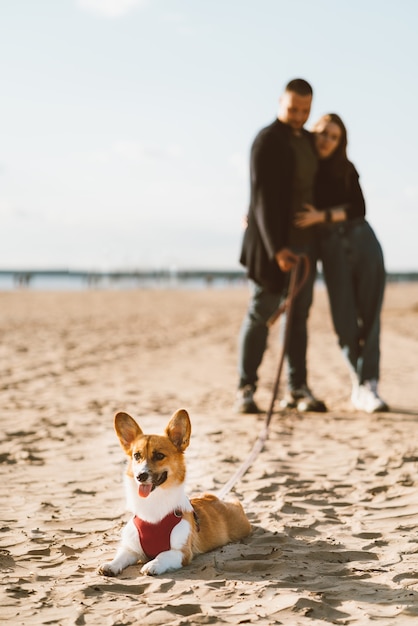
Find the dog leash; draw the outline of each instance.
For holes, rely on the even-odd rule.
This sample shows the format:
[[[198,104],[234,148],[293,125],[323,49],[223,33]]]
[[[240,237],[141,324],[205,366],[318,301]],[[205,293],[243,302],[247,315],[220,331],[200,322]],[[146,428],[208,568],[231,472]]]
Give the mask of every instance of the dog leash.
[[[280,305],[275,313],[268,320],[267,324],[270,328],[284,311],[286,314],[286,323],[284,336],[278,369],[274,385],[270,404],[263,427],[248,456],[227,483],[222,488],[218,493],[218,497],[222,499],[230,492],[233,487],[244,475],[262,450],[268,437],[269,429],[278,392],[285,356],[287,349],[290,333],[290,327],[294,301],[296,297],[304,285],[308,277],[310,268],[309,259],[307,255],[298,255],[298,259],[294,268],[292,269],[289,284],[288,294],[284,302]]]

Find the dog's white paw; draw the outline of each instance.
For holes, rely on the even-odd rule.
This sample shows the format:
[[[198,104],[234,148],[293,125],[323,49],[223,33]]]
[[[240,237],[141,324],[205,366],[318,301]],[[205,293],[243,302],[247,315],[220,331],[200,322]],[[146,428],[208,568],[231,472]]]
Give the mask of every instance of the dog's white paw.
[[[165,568],[156,560],[158,559],[154,559],[150,561],[146,563],[145,563],[141,569],[141,573],[145,575],[150,575],[152,576],[162,574],[165,570]]]
[[[141,573],[149,575],[159,575],[169,571],[173,571],[182,567],[182,552],[179,550],[170,550],[161,553],[151,560],[144,564],[141,569]]]
[[[105,576],[112,577],[117,576],[120,572],[120,571],[112,567],[112,563],[106,563],[99,567],[98,572],[100,574]]]

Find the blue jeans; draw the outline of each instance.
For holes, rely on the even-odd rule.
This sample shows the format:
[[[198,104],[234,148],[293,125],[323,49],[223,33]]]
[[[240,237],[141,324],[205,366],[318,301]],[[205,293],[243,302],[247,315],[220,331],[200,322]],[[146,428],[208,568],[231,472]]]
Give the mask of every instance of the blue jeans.
[[[366,221],[357,220],[337,225],[330,225],[324,228],[320,236],[320,256],[322,260],[324,277],[327,287],[333,323],[341,349],[348,361],[352,373],[361,385],[365,380],[379,379],[380,353],[380,317],[386,279],[382,249],[371,227]]]
[[[251,280],[252,294],[247,312],[242,324],[239,337],[239,388],[250,385],[255,389],[258,381],[257,372],[262,360],[267,345],[268,331],[267,321],[277,309],[283,299],[282,295],[270,292]],[[293,303],[293,310],[286,356],[287,363],[288,385],[290,389],[297,389],[307,382],[306,354],[307,348],[307,320],[313,297],[313,289],[316,273],[316,257],[312,255],[310,261],[311,265],[308,279]]]

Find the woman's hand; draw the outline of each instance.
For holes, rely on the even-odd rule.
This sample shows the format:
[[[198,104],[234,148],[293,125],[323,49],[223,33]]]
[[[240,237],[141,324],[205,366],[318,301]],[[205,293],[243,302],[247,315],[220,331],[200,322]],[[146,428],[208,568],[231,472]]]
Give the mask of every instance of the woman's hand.
[[[303,204],[303,210],[297,212],[294,219],[294,225],[298,228],[307,228],[319,223],[324,223],[324,211],[320,211],[316,209],[313,205],[309,204]]]

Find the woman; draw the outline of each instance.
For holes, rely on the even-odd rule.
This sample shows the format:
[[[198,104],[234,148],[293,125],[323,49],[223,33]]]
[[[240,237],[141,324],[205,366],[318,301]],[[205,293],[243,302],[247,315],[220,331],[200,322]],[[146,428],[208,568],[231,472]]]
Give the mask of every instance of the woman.
[[[329,297],[333,323],[342,349],[349,363],[353,385],[351,399],[355,408],[370,413],[387,411],[388,407],[378,394],[380,355],[380,319],[385,283],[385,273],[382,249],[371,227],[365,219],[365,204],[356,169],[346,156],[347,132],[344,124],[338,115],[331,113],[320,118],[313,128],[319,164],[315,187],[315,198],[316,206],[304,205],[305,210],[297,214],[295,221],[296,227],[305,228],[317,225],[320,256]]]

